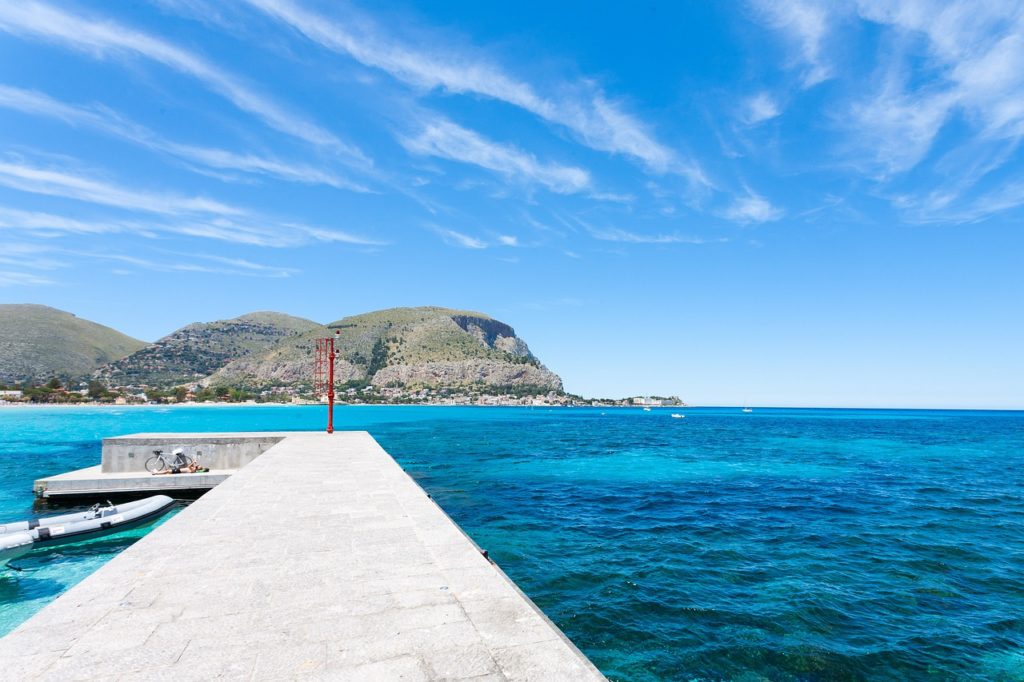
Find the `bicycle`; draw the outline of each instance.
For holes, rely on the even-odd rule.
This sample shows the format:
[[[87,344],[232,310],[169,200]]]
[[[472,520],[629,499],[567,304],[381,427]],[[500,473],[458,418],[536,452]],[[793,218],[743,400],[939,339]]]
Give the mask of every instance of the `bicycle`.
[[[146,460],[145,467],[147,471],[154,474],[161,471],[177,469],[181,470],[186,469],[196,461],[180,450],[176,450],[171,457],[165,456],[162,450],[153,450],[154,455]]]

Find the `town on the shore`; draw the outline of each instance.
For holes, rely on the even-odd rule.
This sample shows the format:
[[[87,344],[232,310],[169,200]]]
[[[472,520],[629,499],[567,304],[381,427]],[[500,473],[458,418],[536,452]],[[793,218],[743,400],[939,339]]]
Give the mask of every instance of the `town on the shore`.
[[[253,391],[222,386],[213,387],[194,384],[165,389],[138,385],[109,387],[96,380],[66,383],[55,377],[42,385],[0,385],[0,405],[37,404],[70,404],[147,405],[223,403],[246,404],[319,404],[327,401],[327,396],[315,396],[309,386],[280,386]],[[497,393],[494,386],[422,387],[418,388],[384,387],[355,381],[342,384],[336,389],[335,400],[336,404],[454,405],[471,406],[574,406],[619,407],[633,406],[652,407],[686,405],[676,396],[639,396],[611,399],[589,398],[563,392],[548,391],[544,392],[532,391],[527,387],[508,387]]]

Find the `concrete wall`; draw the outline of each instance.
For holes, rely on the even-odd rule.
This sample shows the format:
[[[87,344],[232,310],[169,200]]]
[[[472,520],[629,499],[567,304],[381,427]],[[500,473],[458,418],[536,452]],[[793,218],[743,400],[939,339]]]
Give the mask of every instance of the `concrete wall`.
[[[102,473],[144,472],[146,460],[154,455],[153,451],[159,449],[169,456],[177,448],[182,448],[188,456],[198,457],[200,465],[212,469],[238,469],[247,464],[282,440],[285,434],[275,433],[256,434],[258,433],[226,436],[221,434],[191,434],[187,435],[163,434],[142,434],[104,439],[102,447]]]

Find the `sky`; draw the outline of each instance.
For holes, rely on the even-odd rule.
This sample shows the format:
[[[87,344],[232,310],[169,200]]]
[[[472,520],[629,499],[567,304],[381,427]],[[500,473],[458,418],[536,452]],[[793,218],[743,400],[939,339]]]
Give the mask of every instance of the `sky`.
[[[113,3],[21,1],[0,4],[0,302],[47,304],[152,341],[188,323],[271,309],[325,322],[383,307],[433,305],[479,310],[511,324],[571,391],[589,396],[678,395],[691,404],[1024,408],[1024,2],[770,0],[656,3],[533,2],[342,3],[311,0],[159,0]]]

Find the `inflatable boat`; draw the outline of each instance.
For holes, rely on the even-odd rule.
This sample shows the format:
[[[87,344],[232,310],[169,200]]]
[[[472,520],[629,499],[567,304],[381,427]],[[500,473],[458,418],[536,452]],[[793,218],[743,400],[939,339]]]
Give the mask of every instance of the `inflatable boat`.
[[[34,541],[30,533],[26,532],[20,532],[0,535],[0,567],[5,566],[8,562],[21,556],[30,551],[34,545]]]
[[[171,497],[158,495],[118,505],[96,505],[87,511],[0,525],[0,566],[34,548],[54,546],[108,535],[137,527],[156,520],[173,507],[175,503]]]

